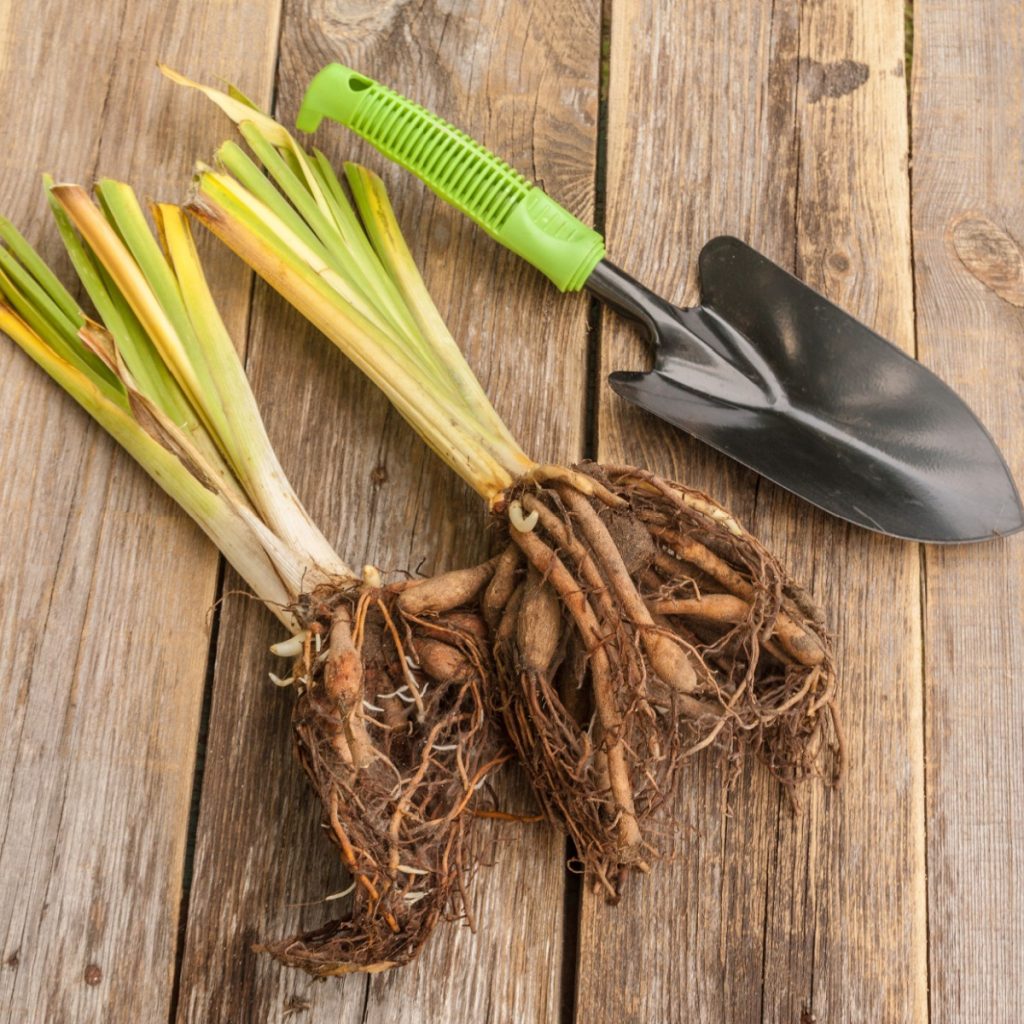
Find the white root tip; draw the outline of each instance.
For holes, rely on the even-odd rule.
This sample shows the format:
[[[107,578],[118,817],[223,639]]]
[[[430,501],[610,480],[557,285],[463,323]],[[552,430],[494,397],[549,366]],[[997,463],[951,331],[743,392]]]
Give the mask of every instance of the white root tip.
[[[539,519],[539,512],[535,509],[529,515],[525,515],[521,504],[517,499],[509,504],[508,513],[508,518],[511,525],[520,533],[529,533],[534,529]]]
[[[296,679],[293,675],[286,678],[282,678],[271,672],[269,674],[270,681],[277,687],[286,687],[292,685]]]
[[[362,573],[363,582],[368,587],[375,589],[380,589],[383,585],[382,575],[377,567],[368,564],[363,566]]]
[[[324,898],[324,902],[331,901],[343,898],[355,890],[357,882],[353,882],[350,886],[343,890],[326,896]]]
[[[303,652],[305,643],[309,635],[309,631],[305,630],[285,640],[272,645],[270,648],[271,653],[279,657],[290,658],[298,657]]]
[[[399,864],[397,870],[407,874],[425,876],[431,873],[427,870],[411,866],[409,865]]]

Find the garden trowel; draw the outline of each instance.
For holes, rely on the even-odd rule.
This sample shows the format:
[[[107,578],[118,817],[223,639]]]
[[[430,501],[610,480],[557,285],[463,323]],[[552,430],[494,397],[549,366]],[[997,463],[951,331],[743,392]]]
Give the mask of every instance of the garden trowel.
[[[382,85],[339,64],[331,64],[312,79],[297,120],[300,131],[314,131],[325,116],[345,124],[385,155],[421,178],[436,194],[469,216],[492,237],[530,262],[564,291],[588,290],[646,327],[656,356],[651,372],[616,372],[608,380],[617,394],[664,419],[817,506],[859,526],[904,538],[934,542],[979,542],[1024,528],[1024,510],[1008,468],[990,436],[965,403],[929,370],[737,238],[715,237],[699,253],[700,305],[683,309],[658,297],[606,259],[603,238],[475,141],[437,116]]]

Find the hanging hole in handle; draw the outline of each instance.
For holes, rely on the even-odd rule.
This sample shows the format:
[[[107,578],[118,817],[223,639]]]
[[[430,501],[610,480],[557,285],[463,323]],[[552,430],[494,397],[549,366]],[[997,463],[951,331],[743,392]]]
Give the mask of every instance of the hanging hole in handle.
[[[360,92],[370,87],[372,81],[357,75],[351,75],[349,81],[349,86],[352,91]]]

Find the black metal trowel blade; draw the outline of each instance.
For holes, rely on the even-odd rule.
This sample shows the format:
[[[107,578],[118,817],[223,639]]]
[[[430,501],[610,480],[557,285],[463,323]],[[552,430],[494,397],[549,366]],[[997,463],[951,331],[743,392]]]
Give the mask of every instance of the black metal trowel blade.
[[[725,236],[707,242],[700,255],[701,306],[683,310],[659,299],[612,265],[602,262],[587,282],[588,288],[649,327],[656,343],[656,361],[651,373],[613,373],[609,380],[616,392],[828,512],[866,528],[909,539],[936,542],[977,542],[1024,528],[1024,510],[1007,466],[992,439],[965,403],[932,372],[744,243]]]

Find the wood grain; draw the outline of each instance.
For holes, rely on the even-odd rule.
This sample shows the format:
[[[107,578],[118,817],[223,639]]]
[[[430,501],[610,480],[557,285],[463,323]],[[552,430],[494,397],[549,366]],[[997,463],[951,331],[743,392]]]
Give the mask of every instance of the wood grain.
[[[491,1021],[556,1019],[561,999],[564,851],[562,840],[546,829],[491,828],[496,866],[482,873],[475,895],[476,936],[460,926],[441,929],[417,965],[371,980],[356,976],[319,985],[248,951],[252,939],[316,924],[332,912],[321,899],[345,886],[289,752],[289,697],[266,684],[266,648],[274,634],[268,618],[242,599],[228,597],[222,617],[179,1016],[188,1021],[278,1020],[293,1010],[301,1021]],[[431,106],[513,161],[589,218],[593,208],[599,29],[597,12],[584,2],[330,3],[310,0],[289,5],[282,32],[278,110],[285,119],[293,117],[306,82],[325,62],[342,60]],[[271,435],[304,500],[355,566],[369,559],[388,570],[419,567],[425,572],[466,564],[486,548],[480,501],[432,458],[376,390],[279,300],[259,288],[253,322],[250,367]],[[333,159],[361,157],[383,174],[438,304],[504,418],[525,443],[550,458],[573,459],[580,454],[585,388],[586,304],[563,297],[407,175],[366,150],[336,126],[326,126],[316,140]],[[520,779],[509,776],[499,787],[508,808],[529,808]]]
[[[978,1022],[1024,1018],[1024,904],[1016,883],[1024,868],[1017,821],[1024,711],[1015,676],[1024,656],[1024,563],[1019,540],[959,549],[916,550],[842,526],[616,400],[600,385],[600,455],[644,464],[712,490],[778,551],[822,601],[839,640],[850,769],[841,790],[809,789],[796,817],[759,770],[743,775],[727,801],[711,759],[690,770],[679,799],[679,856],[612,911],[587,897],[580,918],[576,1015],[581,1022],[925,1020]],[[909,232],[912,223],[918,354],[971,402],[1024,480],[1020,257],[1024,236],[1024,29],[1015,0],[914,0],[913,203],[909,203],[901,2],[613,0],[606,215],[611,257],[674,300],[693,300],[698,246],[720,230],[739,234],[911,351],[914,341]],[[218,559],[208,544],[133,464],[12,345],[0,344],[0,586],[0,1020],[165,1021],[171,1009],[186,833]],[[66,271],[37,184],[41,170],[84,183],[99,173],[128,177],[144,195],[179,197],[190,165],[230,131],[199,98],[166,85],[152,68],[159,57],[203,79],[226,78],[268,102],[277,56],[280,113],[293,116],[305,80],[326,61],[340,58],[432,105],[499,151],[585,219],[593,214],[600,6],[580,0],[291,1],[278,39],[279,0],[78,6],[47,0],[38,5],[0,4],[0,85],[6,98],[0,173],[3,210]],[[276,626],[226,576],[178,1017],[186,1021],[533,1021],[559,1018],[574,922],[563,920],[563,845],[543,828],[492,828],[496,864],[476,891],[477,930],[445,928],[419,965],[390,976],[315,984],[251,954],[249,943],[326,917],[323,896],[344,886],[288,747],[290,700],[264,683]],[[486,547],[478,501],[431,460],[376,392],[261,285],[253,301],[249,365],[273,435],[302,495],[349,559],[430,571],[468,562]],[[317,140],[334,157],[362,157],[385,174],[437,298],[502,413],[540,455],[570,459],[581,453],[586,312],[336,127]],[[225,251],[201,238],[207,268],[235,337],[244,340],[250,303],[249,275]],[[610,316],[601,321],[603,370],[641,366],[647,357],[635,332]],[[529,807],[521,779],[500,783],[505,807]]]
[[[839,791],[807,786],[795,818],[761,770],[746,773],[725,803],[720,768],[711,758],[691,768],[675,807],[683,822],[679,857],[630,891],[616,910],[587,897],[582,913],[577,1017],[581,1021],[923,1020],[926,1016],[920,624],[916,549],[843,526],[600,391],[600,458],[631,460],[705,488],[727,502],[815,593],[838,637],[842,711],[850,741],[850,769]],[[781,0],[771,5],[689,2],[655,5],[619,0],[612,5],[607,210],[610,256],[671,299],[693,301],[698,246],[717,232],[738,234],[909,349],[912,343],[906,96],[901,53],[903,4],[890,1],[821,3]],[[602,369],[633,368],[647,360],[634,332],[608,316],[602,324]]]
[[[970,547],[929,549],[926,554],[926,740],[931,1012],[936,1023],[1020,1019],[1024,1016],[1024,899],[1019,882],[1024,869],[1018,809],[1022,800],[1021,751],[1024,747],[1024,699],[1017,679],[1024,656],[1024,549],[1018,536],[1002,542]],[[1004,286],[1014,270],[1014,247],[1024,238],[1024,208],[1019,187],[1024,171],[1024,31],[1019,4],[1003,1],[981,5],[917,0],[914,10],[913,154],[914,238],[919,356],[967,399],[999,444],[1018,483],[1024,478],[1024,312]],[[956,243],[965,221],[989,225],[989,233],[1011,240],[991,249],[995,258],[1002,249],[1002,270],[991,260],[984,275],[966,265]]]
[[[4,410],[0,456],[0,514],[4,522],[0,582],[0,888],[0,1018],[13,1021],[157,1021],[168,1014],[174,973],[182,868],[217,562],[216,552],[115,444],[6,340],[0,346],[0,405]],[[0,6],[0,84],[5,100],[0,180],[3,209],[51,259],[60,250],[39,184],[41,171],[88,184],[97,173],[128,177],[143,194],[178,196],[194,153],[208,149],[213,138],[197,117],[198,101],[168,89],[154,68],[156,59],[203,67],[212,75],[245,62],[245,85],[258,95],[266,92],[273,63],[276,5],[268,0],[230,8],[211,0],[172,5],[102,3],[89,7],[49,2]],[[243,326],[247,302],[246,277],[226,259],[209,265],[214,285],[232,297],[224,312],[235,330]]]

